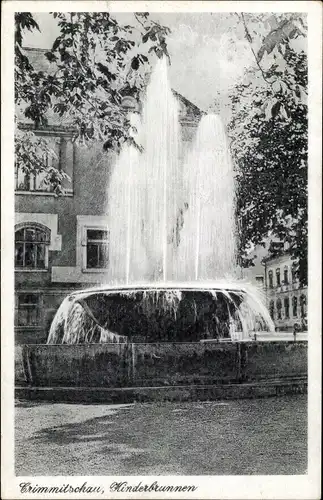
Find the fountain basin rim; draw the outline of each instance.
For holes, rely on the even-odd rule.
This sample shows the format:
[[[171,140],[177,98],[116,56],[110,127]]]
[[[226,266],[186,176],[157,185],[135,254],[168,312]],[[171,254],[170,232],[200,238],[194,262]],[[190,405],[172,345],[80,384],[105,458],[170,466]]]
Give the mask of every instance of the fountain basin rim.
[[[130,292],[141,291],[165,291],[169,290],[188,291],[203,291],[207,292],[212,291],[222,291],[231,292],[238,291],[248,293],[248,284],[244,283],[233,283],[209,282],[185,282],[181,283],[169,282],[159,282],[157,283],[142,283],[126,285],[108,285],[98,286],[76,291],[69,294],[69,296],[75,298],[98,293]]]

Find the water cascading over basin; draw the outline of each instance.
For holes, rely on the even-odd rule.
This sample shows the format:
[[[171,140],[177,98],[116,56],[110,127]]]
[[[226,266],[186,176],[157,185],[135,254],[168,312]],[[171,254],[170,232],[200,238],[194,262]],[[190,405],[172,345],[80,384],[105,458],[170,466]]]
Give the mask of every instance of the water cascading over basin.
[[[195,137],[188,149],[184,147],[179,119],[179,104],[169,85],[166,59],[161,59],[156,64],[146,91],[142,116],[134,113],[130,116],[133,137],[139,148],[129,143],[124,146],[113,168],[107,195],[107,224],[109,235],[108,285],[104,288],[75,293],[66,298],[57,312],[50,330],[48,343],[113,342],[141,341],[146,342],[175,341],[197,341],[205,339],[247,338],[251,331],[274,331],[274,325],[258,294],[236,283],[236,248],[234,206],[234,175],[224,126],[219,116],[212,114],[203,116],[198,124]]]
[[[124,343],[131,342],[194,342],[205,340],[238,340],[249,339],[252,332],[269,332],[273,327],[268,311],[252,288],[236,284],[182,283],[148,284],[99,288],[76,292],[70,295],[64,300],[56,314],[49,333],[48,342],[55,344],[64,343],[68,344],[79,343],[104,342]]]

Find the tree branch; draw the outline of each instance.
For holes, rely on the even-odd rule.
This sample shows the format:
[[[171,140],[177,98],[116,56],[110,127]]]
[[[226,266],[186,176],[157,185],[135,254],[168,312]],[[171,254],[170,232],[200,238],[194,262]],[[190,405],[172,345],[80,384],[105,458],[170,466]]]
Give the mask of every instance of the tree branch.
[[[137,14],[138,13],[134,13],[134,16],[135,18],[141,26],[145,29],[145,25],[143,23],[139,18]]]
[[[247,41],[249,42],[250,48],[253,54],[257,65],[262,74],[264,80],[270,85],[272,85],[273,82],[269,81],[266,76],[264,71],[260,64],[256,54],[252,46],[252,38],[248,29],[244,16],[244,15],[241,11],[241,18],[244,26],[245,34]],[[239,14],[237,14],[239,18]]]

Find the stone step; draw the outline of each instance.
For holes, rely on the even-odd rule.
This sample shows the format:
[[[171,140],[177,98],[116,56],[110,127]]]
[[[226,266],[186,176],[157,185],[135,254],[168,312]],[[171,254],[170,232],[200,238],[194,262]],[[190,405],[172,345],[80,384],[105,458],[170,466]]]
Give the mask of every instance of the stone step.
[[[240,399],[279,396],[289,394],[307,393],[307,377],[284,379],[239,384],[203,385],[188,385],[145,387],[129,387],[115,388],[93,387],[47,387],[15,386],[15,398],[37,401],[68,402],[85,402],[120,403],[158,401],[206,401],[226,399]]]

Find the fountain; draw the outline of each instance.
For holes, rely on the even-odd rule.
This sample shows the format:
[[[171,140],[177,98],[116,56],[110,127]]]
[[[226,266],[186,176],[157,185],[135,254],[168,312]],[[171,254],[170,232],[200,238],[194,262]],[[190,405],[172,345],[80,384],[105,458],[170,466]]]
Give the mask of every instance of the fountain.
[[[238,280],[236,274],[236,247],[234,211],[234,174],[224,127],[219,116],[211,114],[203,116],[198,126],[195,139],[185,157],[181,141],[178,103],[169,85],[166,59],[160,59],[156,65],[147,88],[142,117],[135,113],[130,116],[134,140],[138,147],[132,144],[125,145],[116,162],[110,179],[107,203],[107,224],[110,236],[108,274],[108,286],[74,293],[67,297],[58,310],[51,326],[47,343],[136,342],[178,342],[217,339],[248,339],[251,331],[274,331],[274,325],[257,292]]]
[[[231,281],[236,278],[234,203],[234,179],[231,159],[229,155],[225,131],[219,115],[206,115],[201,119],[192,149],[184,166],[184,178],[183,187],[187,204],[187,210],[178,251],[178,258],[177,267],[180,279],[184,280],[227,279]]]
[[[132,125],[138,130],[134,134],[134,138],[144,150],[141,155],[134,146],[126,146],[119,157],[113,170],[108,198],[108,226],[110,235],[109,258],[109,284],[133,283],[139,280],[156,281],[166,281],[174,278],[174,263],[172,251],[172,238],[180,207],[181,195],[179,160],[179,137],[178,104],[168,84],[166,60],[160,60],[152,74],[150,83],[147,89],[142,121],[135,115],[131,115]]]
[[[140,285],[121,285],[113,287],[103,287],[80,291],[70,294],[62,303],[55,316],[49,332],[47,344],[106,342],[122,343],[141,342],[193,342],[211,340],[237,340],[250,339],[251,332],[272,331],[269,313],[259,297],[248,285],[202,282],[188,283],[160,283],[156,284],[148,283]]]

